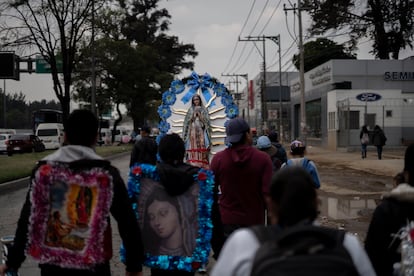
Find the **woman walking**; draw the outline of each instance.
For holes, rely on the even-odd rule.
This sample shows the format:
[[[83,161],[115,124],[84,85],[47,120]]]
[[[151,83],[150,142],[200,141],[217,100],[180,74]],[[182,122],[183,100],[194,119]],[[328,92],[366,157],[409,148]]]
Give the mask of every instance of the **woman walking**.
[[[369,133],[367,128],[366,125],[364,125],[361,130],[360,134],[361,148],[362,159],[366,158],[367,156],[367,148],[369,141]]]

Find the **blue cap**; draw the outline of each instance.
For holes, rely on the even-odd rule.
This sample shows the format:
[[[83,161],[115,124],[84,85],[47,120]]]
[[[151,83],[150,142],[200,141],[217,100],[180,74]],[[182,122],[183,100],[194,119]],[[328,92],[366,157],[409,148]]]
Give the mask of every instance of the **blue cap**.
[[[226,133],[227,137],[226,138],[226,142],[231,143],[236,143],[240,141],[245,133],[250,131],[250,127],[244,119],[240,117],[236,117],[228,121],[228,123],[226,127]]]
[[[271,143],[270,139],[266,136],[260,136],[257,140],[257,148],[261,149],[265,149],[271,147]]]

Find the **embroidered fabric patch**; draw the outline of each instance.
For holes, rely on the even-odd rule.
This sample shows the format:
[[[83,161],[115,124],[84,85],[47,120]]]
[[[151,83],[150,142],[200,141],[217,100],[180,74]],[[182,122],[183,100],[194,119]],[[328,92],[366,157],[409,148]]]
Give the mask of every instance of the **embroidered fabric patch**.
[[[89,268],[98,263],[104,262],[104,250],[103,245],[104,233],[108,223],[107,219],[112,199],[112,177],[108,172],[101,168],[74,171],[65,164],[54,162],[50,162],[39,167],[32,183],[31,201],[32,205],[29,229],[29,245],[26,252],[40,262],[56,265],[61,267],[82,269]]]

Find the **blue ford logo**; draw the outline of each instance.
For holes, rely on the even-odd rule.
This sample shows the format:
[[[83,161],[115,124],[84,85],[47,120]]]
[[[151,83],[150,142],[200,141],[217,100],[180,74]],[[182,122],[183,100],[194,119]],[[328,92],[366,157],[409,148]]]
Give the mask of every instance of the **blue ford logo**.
[[[377,101],[381,99],[382,98],[381,95],[374,93],[361,93],[356,96],[357,99],[364,102],[373,101]]]

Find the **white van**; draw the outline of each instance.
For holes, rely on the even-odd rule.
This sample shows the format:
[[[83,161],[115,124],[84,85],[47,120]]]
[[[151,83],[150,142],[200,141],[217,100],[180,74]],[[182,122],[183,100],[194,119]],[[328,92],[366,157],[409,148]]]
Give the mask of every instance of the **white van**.
[[[36,134],[44,144],[46,149],[55,149],[59,148],[63,145],[64,139],[64,129],[63,124],[57,123],[42,123],[40,124],[39,124],[36,130]]]

